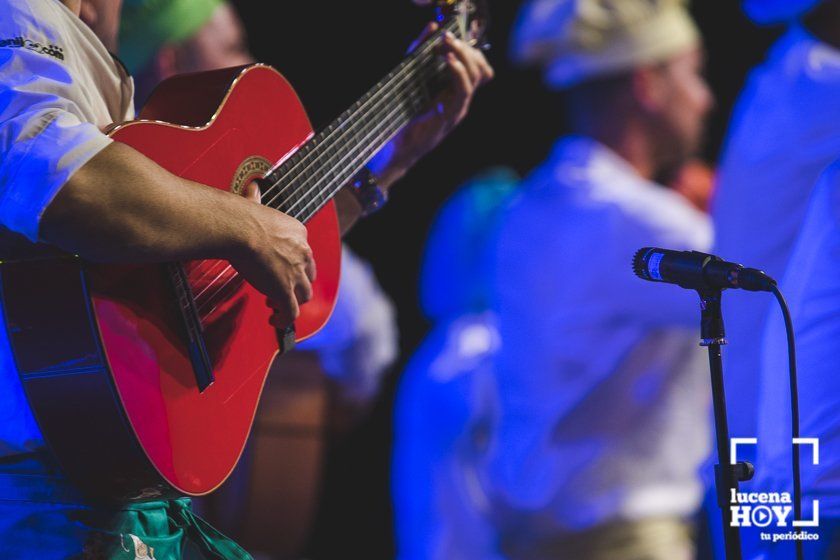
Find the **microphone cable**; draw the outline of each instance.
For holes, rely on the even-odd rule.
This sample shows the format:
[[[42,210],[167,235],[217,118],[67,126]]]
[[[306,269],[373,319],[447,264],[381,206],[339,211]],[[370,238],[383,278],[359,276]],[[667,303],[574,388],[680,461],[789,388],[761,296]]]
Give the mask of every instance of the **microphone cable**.
[[[787,341],[791,410],[792,455],[794,506],[794,520],[801,520],[802,494],[801,484],[800,457],[799,444],[795,442],[800,436],[799,405],[798,384],[796,362],[795,339],[791,316],[787,303],[778,286],[774,284],[771,290],[780,306],[784,320]],[[797,560],[803,560],[803,539],[795,539]]]
[[[694,251],[678,251],[645,246],[635,253],[632,264],[634,273],[643,280],[675,284],[687,289],[693,289],[702,294],[702,290],[715,290],[719,292],[728,288],[732,288],[773,293],[782,311],[786,333],[788,354],[791,414],[794,520],[801,521],[802,501],[801,474],[799,440],[800,436],[799,401],[794,332],[790,311],[776,281],[760,270],[744,267],[736,263],[727,262],[716,256]],[[797,560],[803,559],[803,539],[796,539]]]

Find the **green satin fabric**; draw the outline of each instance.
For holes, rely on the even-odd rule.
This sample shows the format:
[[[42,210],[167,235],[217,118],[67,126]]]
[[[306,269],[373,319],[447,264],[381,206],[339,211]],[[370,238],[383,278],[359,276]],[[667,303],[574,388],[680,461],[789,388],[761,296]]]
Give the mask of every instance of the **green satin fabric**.
[[[189,499],[149,502],[129,505],[107,512],[99,508],[94,508],[83,513],[80,522],[91,529],[84,552],[75,558],[85,560],[252,560],[252,556],[238,545],[191,511]]]

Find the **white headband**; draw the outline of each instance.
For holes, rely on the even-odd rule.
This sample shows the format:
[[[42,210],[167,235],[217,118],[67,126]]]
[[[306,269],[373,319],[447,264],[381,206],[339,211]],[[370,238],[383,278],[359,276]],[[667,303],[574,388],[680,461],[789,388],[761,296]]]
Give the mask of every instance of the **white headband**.
[[[520,63],[541,65],[544,69],[546,82],[551,88],[564,89],[594,78],[615,73],[641,65],[659,62],[686,51],[700,44],[700,34],[681,0],[531,0],[523,8],[514,31],[512,43],[512,58]]]

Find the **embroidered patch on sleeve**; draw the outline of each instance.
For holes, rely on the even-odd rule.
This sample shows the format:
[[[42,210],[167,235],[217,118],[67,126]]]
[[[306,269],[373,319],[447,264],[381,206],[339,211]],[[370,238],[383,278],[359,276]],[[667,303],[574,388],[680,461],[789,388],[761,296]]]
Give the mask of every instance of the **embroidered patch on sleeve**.
[[[64,60],[63,48],[52,44],[44,44],[24,38],[20,36],[8,39],[0,39],[0,48],[23,48],[53,57],[59,60]]]

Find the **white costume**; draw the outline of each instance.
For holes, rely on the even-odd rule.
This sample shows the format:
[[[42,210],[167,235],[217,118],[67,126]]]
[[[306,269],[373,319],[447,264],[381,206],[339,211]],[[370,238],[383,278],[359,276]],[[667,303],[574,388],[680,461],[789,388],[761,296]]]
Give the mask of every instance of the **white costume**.
[[[335,309],[327,324],[313,337],[297,346],[301,350],[318,352],[323,369],[341,389],[341,398],[352,403],[360,404],[372,401],[378,393],[382,377],[398,356],[398,332],[394,305],[379,285],[370,266],[344,245],[342,252],[341,280]]]
[[[713,213],[716,236],[715,253],[725,259],[763,270],[778,280],[783,276],[795,240],[800,228],[812,187],[822,171],[840,155],[840,52],[818,41],[801,27],[795,26],[772,48],[765,63],[753,71],[735,110],[719,173],[719,181]],[[774,306],[770,295],[738,293],[723,297],[723,309],[728,345],[723,352],[727,402],[729,411],[730,432],[733,437],[755,437],[760,362],[759,357],[760,337],[768,311]]]
[[[840,228],[840,162],[824,173],[813,192],[800,234],[793,250],[787,272],[780,285],[790,308],[796,339],[801,436],[819,439],[819,465],[812,465],[812,447],[801,446],[801,459],[804,519],[813,519],[813,500],[819,500],[820,527],[808,531],[827,530],[830,520],[835,528],[840,520],[840,378],[837,371],[840,352]],[[789,374],[786,337],[781,313],[775,304],[768,316],[762,348],[761,389],[758,428],[758,455],[756,477],[749,487],[761,492],[792,492],[792,464]],[[837,536],[822,535],[821,544],[827,547],[832,537],[837,543]],[[768,549],[784,558],[781,545]]]
[[[583,136],[562,139],[547,162],[532,175],[504,221],[499,238],[495,283],[496,306],[503,343],[497,364],[501,414],[496,440],[492,444],[487,486],[503,516],[503,537],[510,550],[526,551],[542,541],[616,521],[689,516],[699,507],[703,487],[696,472],[710,451],[708,366],[699,343],[699,312],[697,296],[678,287],[645,283],[634,276],[630,265],[633,254],[644,245],[705,251],[711,244],[710,220],[680,195],[640,177],[628,163],[602,145]]]
[[[38,239],[38,224],[43,211],[71,175],[112,141],[99,130],[110,124],[133,118],[133,84],[120,64],[82,21],[60,2],[52,0],[4,0],[0,5],[0,175],[0,225],[33,239]],[[30,450],[42,445],[40,433],[34,422],[12,362],[5,327],[0,328],[0,455]]]

